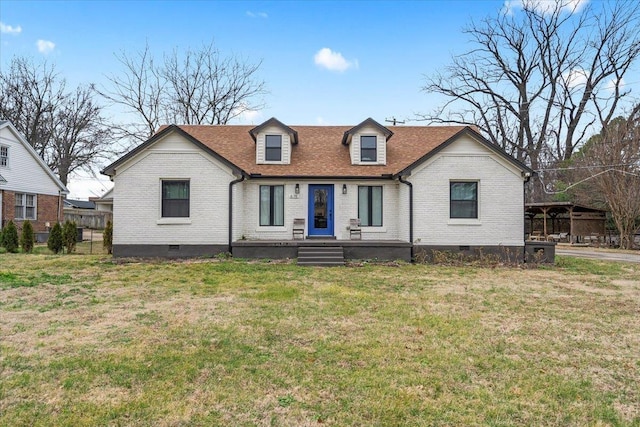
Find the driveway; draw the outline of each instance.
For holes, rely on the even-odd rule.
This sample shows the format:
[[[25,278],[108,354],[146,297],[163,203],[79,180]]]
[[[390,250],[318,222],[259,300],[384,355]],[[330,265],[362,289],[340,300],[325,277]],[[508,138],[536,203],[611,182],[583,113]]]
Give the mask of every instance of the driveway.
[[[585,249],[565,249],[556,247],[556,255],[568,256],[603,260],[608,261],[628,262],[635,263],[640,263],[640,253],[623,253],[604,251],[600,251]]]

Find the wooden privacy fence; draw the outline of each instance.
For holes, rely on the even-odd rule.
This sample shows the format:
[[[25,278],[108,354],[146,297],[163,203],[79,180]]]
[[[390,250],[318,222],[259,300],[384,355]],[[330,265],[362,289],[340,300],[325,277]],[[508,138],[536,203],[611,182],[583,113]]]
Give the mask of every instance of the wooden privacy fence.
[[[112,212],[94,210],[80,209],[64,209],[64,219],[75,222],[78,227],[94,229],[105,229],[107,221],[113,221],[112,216],[113,216]]]

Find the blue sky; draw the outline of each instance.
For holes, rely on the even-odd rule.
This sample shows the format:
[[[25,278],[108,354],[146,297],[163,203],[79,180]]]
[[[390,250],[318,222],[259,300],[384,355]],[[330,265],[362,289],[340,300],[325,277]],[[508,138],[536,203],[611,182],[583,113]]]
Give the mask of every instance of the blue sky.
[[[260,75],[266,82],[269,93],[264,99],[268,107],[257,115],[246,116],[244,121],[261,121],[272,116],[291,124],[354,124],[369,116],[381,121],[392,116],[406,118],[429,107],[429,97],[420,92],[423,75],[447,63],[450,54],[458,50],[465,40],[460,30],[470,18],[494,14],[502,8],[502,1],[430,2],[325,2],[87,1],[70,2],[56,1],[19,1],[3,0],[0,4],[0,13],[3,24],[21,28],[20,33],[2,34],[2,66],[6,65],[14,55],[46,56],[70,82],[104,82],[104,75],[120,71],[113,54],[121,51],[134,52],[143,48],[146,42],[158,56],[175,48],[197,47],[212,40],[223,53],[234,53],[255,61],[263,60]],[[348,68],[331,70],[316,64],[313,58],[322,48],[326,62],[341,54]],[[55,44],[47,53],[40,53],[36,44],[39,39]]]
[[[288,124],[356,124],[370,116],[383,124],[386,118],[412,119],[415,113],[431,111],[441,100],[420,90],[425,76],[447,65],[452,55],[468,50],[467,38],[460,30],[471,21],[495,15],[505,6],[505,0],[467,1],[274,2],[144,1],[24,1],[2,0],[0,4],[0,67],[6,67],[14,55],[27,56],[52,62],[71,86],[81,83],[105,84],[105,76],[122,70],[113,54],[124,51],[131,53],[141,50],[147,42],[156,56],[176,48],[197,48],[213,40],[223,54],[238,54],[252,61],[262,61],[259,76],[265,80],[269,92],[264,99],[267,107],[262,111],[244,116],[239,122],[257,124],[273,116]],[[85,177],[79,177],[69,186],[73,197],[84,198],[103,189],[103,183],[89,189],[91,182]]]

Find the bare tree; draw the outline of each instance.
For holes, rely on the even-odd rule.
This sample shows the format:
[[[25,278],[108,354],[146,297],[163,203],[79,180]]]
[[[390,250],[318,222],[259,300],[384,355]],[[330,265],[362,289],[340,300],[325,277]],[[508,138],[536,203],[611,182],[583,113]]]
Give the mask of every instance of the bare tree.
[[[51,149],[46,152],[49,163],[59,175],[61,181],[66,185],[70,174],[79,169],[91,172],[99,163],[117,153],[109,143],[112,142],[111,133],[101,117],[102,108],[94,99],[96,94],[91,86],[79,86],[75,92],[68,94],[62,106],[56,111],[51,143]]]
[[[115,56],[123,66],[122,74],[107,76],[112,87],[102,89],[101,94],[113,103],[123,106],[127,113],[133,113],[139,125],[132,124],[124,125],[122,130],[125,135],[142,141],[153,135],[160,125],[168,123],[183,124],[224,124],[248,110],[258,110],[264,107],[261,98],[266,92],[264,82],[256,76],[261,63],[253,63],[236,56],[222,56],[212,42],[197,50],[190,49],[180,52],[176,49],[171,54],[165,55],[160,63],[153,58],[148,44],[142,51],[132,55],[125,52]]]
[[[137,118],[133,122],[120,125],[115,125],[122,134],[121,136],[144,141],[156,131],[160,124],[167,121],[168,117],[162,115],[164,106],[165,88],[166,84],[161,75],[161,71],[157,66],[150,53],[147,44],[144,50],[132,56],[124,52],[115,58],[124,66],[121,75],[107,77],[111,84],[110,88],[103,88],[98,91],[106,99],[125,108],[125,113],[131,113]]]
[[[9,120],[20,131],[53,171],[59,175],[61,181],[66,185],[70,174],[79,169],[90,171],[98,161],[113,154],[112,141],[102,118],[102,106],[96,103],[95,98],[96,94],[92,86],[80,86],[74,91],[66,91],[66,81],[55,72],[55,67],[47,64],[36,64],[26,58],[16,57],[12,62],[7,73],[0,73],[0,118]]]
[[[612,214],[612,218],[620,234],[620,247],[627,249],[632,249],[634,241],[634,233],[640,230],[640,104],[638,104],[628,118],[618,117],[610,121],[608,126],[602,129],[600,133],[591,137],[581,150],[574,156],[575,172],[572,179],[584,183],[576,187],[575,195],[584,200],[595,201],[602,197]]]
[[[429,122],[477,125],[490,141],[538,170],[541,165],[567,160],[593,130],[594,125],[605,127],[619,109],[621,99],[630,93],[624,89],[624,76],[640,55],[640,5],[634,2],[608,2],[587,5],[583,10],[575,9],[579,3],[569,0],[542,2],[524,0],[522,10],[504,10],[495,18],[488,18],[479,23],[473,23],[465,30],[474,46],[469,52],[453,57],[451,65],[427,78],[423,91],[443,95],[448,100],[432,113],[420,115]]]
[[[25,57],[15,57],[10,64],[8,71],[4,73],[0,71],[0,117],[11,121],[14,126],[20,131],[43,159],[51,141],[55,113],[59,108],[65,97],[65,81],[55,72],[55,67],[46,63],[37,64]]]

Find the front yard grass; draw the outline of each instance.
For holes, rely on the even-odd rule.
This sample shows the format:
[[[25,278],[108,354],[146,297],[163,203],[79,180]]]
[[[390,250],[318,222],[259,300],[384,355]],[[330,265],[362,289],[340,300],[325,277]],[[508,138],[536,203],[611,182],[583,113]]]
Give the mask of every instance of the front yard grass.
[[[560,257],[557,266],[536,269],[457,267],[418,265],[368,265],[345,268],[305,268],[294,265],[230,260],[160,261],[115,263],[105,256],[0,254],[0,425],[24,426],[141,425],[466,425],[640,425],[640,266]]]

